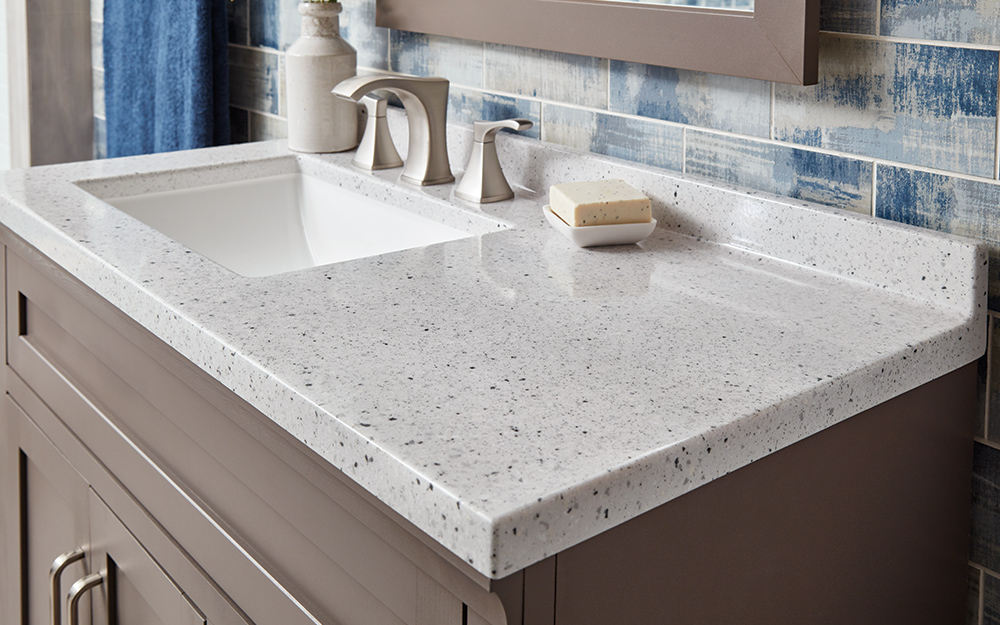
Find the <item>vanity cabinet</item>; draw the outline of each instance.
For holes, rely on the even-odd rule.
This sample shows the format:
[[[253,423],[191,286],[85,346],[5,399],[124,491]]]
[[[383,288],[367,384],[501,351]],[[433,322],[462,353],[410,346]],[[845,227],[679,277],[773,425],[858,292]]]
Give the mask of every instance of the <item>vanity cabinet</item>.
[[[8,395],[4,409],[4,456],[13,479],[5,487],[17,490],[16,508],[21,519],[18,535],[23,563],[19,583],[23,599],[22,623],[42,625],[63,622],[84,624],[109,622],[124,625],[204,625],[206,620],[156,562],[12,397]],[[28,397],[26,403],[36,404],[37,399]],[[76,598],[70,603],[67,598],[71,591]],[[45,411],[44,406],[34,405],[36,410]]]
[[[157,613],[166,623],[261,624],[366,623],[420,625],[504,624],[504,608],[491,583],[318,458],[235,395],[34,250],[9,235],[6,256],[6,397],[3,414],[2,528],[4,573],[3,622],[49,623],[48,569],[56,556],[83,547],[84,558],[67,566],[61,577],[63,596],[74,580],[105,569],[113,582],[92,590],[94,622],[128,624],[125,614]],[[118,621],[106,621],[108,604],[117,609]]]
[[[129,317],[12,234],[0,231],[6,250],[6,394],[2,416],[0,621],[33,625],[48,622],[48,570],[55,557],[82,547],[85,556],[62,571],[61,595],[73,581],[106,570],[108,579],[89,593],[80,607],[97,623],[129,623],[134,614],[143,622],[281,625],[579,625],[617,623],[897,623],[937,625],[959,620],[964,606],[975,374],[972,364],[860,414],[500,580],[489,579],[437,543]]]

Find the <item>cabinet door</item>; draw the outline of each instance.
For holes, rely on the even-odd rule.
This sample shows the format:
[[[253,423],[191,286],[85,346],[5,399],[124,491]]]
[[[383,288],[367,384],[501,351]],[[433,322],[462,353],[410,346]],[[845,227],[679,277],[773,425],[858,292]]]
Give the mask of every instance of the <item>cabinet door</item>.
[[[2,428],[3,448],[2,490],[4,514],[4,540],[7,563],[20,562],[20,566],[4,566],[13,576],[5,586],[5,621],[41,625],[53,623],[52,604],[55,599],[57,611],[62,607],[61,599],[72,581],[85,574],[92,562],[84,550],[90,539],[87,484],[55,447],[8,396],[4,399]],[[58,558],[65,554],[76,554],[65,559],[67,563],[54,581],[50,580],[50,571]],[[87,615],[88,605],[85,601],[81,607]],[[91,622],[88,616],[81,624]]]
[[[103,583],[94,588],[94,622],[122,625],[205,625],[205,619],[188,601],[186,597],[101,499],[91,490],[89,499],[91,531],[92,566],[100,568],[93,570],[103,576]]]

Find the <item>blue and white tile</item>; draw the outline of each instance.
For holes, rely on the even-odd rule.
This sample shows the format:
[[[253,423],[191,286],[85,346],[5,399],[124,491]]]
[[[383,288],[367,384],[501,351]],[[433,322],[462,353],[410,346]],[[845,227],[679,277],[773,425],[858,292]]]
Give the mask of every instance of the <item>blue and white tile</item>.
[[[392,71],[419,76],[438,76],[446,78],[454,84],[472,87],[481,87],[483,82],[484,43],[475,41],[430,35],[405,31],[391,31],[390,64]]]
[[[770,124],[771,87],[769,82],[627,62],[610,61],[609,110],[628,114],[760,137],[768,137]]]
[[[973,468],[971,548],[970,553],[971,561],[992,570],[997,570],[1000,565],[1000,450],[978,442],[975,445]],[[988,579],[984,585],[984,598],[988,599],[992,595],[994,602],[993,608],[994,620],[1000,617],[1000,596],[996,591],[996,580]],[[984,618],[990,609],[989,605],[984,607]]]
[[[819,85],[808,87],[775,85],[774,139],[899,162],[992,178],[996,146],[998,55],[996,51],[845,38],[825,37],[821,39]]]
[[[606,109],[608,105],[609,72],[608,61],[604,59],[504,45],[486,43],[485,51],[484,85],[486,89],[598,109]]]
[[[991,310],[1000,310],[1000,210],[1000,185],[992,183],[880,164],[877,168],[876,197],[876,216],[908,224],[982,240],[990,245],[989,306]]]
[[[277,54],[266,51],[230,46],[229,51],[230,87],[230,104],[242,108],[275,114],[279,113],[279,60]]]
[[[375,26],[375,0],[341,0],[343,11],[340,16],[341,35],[346,40],[357,50],[359,68],[382,70],[388,70],[389,38],[389,29]]]
[[[680,171],[683,165],[683,127],[660,122],[544,103],[542,140],[644,164]]]
[[[871,215],[873,163],[869,161],[733,136],[687,129],[685,172],[781,195],[819,203]]]
[[[300,35],[301,17],[298,13],[297,2],[291,1],[287,2],[271,0],[245,0],[249,3],[248,12],[250,45],[254,47],[264,47],[283,51]]]
[[[876,35],[878,22],[878,0],[826,0],[820,3],[820,29],[824,31],[846,33],[869,34]]]
[[[480,120],[492,121],[513,118],[522,118],[531,120],[534,126],[518,134],[540,139],[541,103],[535,100],[492,94],[476,90],[452,87],[449,94],[449,106],[448,121],[470,124]]]
[[[881,35],[952,42],[991,45],[1000,45],[1000,8],[996,0],[881,0]]]

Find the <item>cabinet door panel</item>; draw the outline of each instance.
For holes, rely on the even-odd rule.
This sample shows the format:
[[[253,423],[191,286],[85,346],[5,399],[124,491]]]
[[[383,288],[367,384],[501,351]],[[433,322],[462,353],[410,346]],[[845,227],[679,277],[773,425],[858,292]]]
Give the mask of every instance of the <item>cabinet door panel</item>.
[[[21,566],[20,589],[22,600],[22,622],[41,625],[51,623],[49,572],[54,560],[61,554],[85,547],[89,542],[87,483],[9,397],[4,400],[9,437],[5,452],[16,457],[17,475],[3,478],[16,480],[17,505],[20,519],[16,527],[6,529],[15,535],[19,545]],[[72,582],[85,574],[91,558],[86,558],[68,565],[62,572],[59,601],[63,601]],[[89,623],[89,604],[85,601],[81,606],[82,623]]]
[[[174,583],[98,496],[91,490],[89,499],[93,561],[106,572],[105,583],[94,591],[98,600],[95,605],[95,621],[101,623],[107,622],[122,625],[205,625],[205,619],[188,601]]]

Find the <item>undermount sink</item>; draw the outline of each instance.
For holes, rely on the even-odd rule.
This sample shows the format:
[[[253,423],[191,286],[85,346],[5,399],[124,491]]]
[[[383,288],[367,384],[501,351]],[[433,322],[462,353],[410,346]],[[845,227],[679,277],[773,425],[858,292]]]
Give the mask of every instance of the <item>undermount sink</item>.
[[[425,198],[403,198],[404,209],[286,166],[293,172],[257,177],[236,168],[229,174],[238,181],[190,184],[175,176],[159,187],[137,186],[135,180],[118,179],[114,185],[94,184],[108,181],[86,181],[78,184],[108,203],[194,251],[245,277],[261,277],[470,237],[496,230],[503,224],[443,203]],[[414,205],[434,203],[429,216],[419,214]],[[97,192],[94,187],[105,186],[104,192]]]

